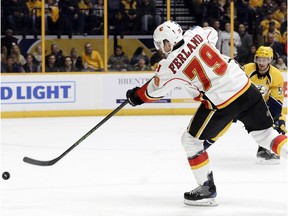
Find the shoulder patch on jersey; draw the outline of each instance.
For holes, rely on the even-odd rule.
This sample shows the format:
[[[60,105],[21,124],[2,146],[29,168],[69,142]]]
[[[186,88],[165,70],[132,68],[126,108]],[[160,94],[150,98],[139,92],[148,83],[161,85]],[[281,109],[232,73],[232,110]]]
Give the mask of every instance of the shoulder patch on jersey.
[[[160,79],[157,75],[153,77],[155,78],[153,79],[154,81],[155,86],[159,87],[160,83]]]
[[[284,95],[284,92],[283,87],[278,87],[278,94],[280,95]]]

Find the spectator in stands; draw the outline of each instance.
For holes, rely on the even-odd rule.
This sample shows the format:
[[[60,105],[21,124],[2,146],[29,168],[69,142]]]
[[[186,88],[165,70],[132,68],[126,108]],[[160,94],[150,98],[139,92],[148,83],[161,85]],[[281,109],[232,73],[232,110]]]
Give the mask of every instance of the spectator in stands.
[[[155,1],[153,0],[142,0],[138,7],[138,15],[141,21],[141,33],[144,34],[150,34],[157,26],[161,24],[161,19],[160,15],[156,14],[156,8]]]
[[[63,67],[60,68],[60,72],[77,72],[78,70],[78,69],[74,67],[72,60],[73,59],[69,56],[66,56],[65,58],[65,62]]]
[[[269,23],[273,21],[274,21],[276,29],[279,29],[280,31],[280,24],[277,20],[273,19],[273,11],[268,11],[267,16],[265,19],[261,21],[260,25],[262,29],[262,31],[264,31],[268,29],[269,27]]]
[[[207,9],[207,18],[209,22],[213,22],[213,20],[223,20],[223,16],[224,18],[226,14],[226,10],[227,4],[222,2],[219,0],[209,0],[206,7]]]
[[[208,21],[203,21],[201,26],[204,27],[209,27],[209,25]]]
[[[218,37],[219,35],[219,34],[221,31],[221,25],[219,20],[217,19],[212,21],[212,25],[211,25],[218,33]]]
[[[82,71],[84,69],[83,64],[83,62],[81,56],[78,55],[78,50],[76,48],[72,48],[70,52],[70,56],[72,61],[73,67],[78,71]]]
[[[88,25],[89,23],[91,10],[93,6],[93,4],[91,0],[80,0],[78,4],[79,9],[78,20],[78,25],[77,30],[79,34],[87,35],[87,31],[91,29]]]
[[[1,72],[4,72],[5,71],[5,67],[7,56],[5,54],[1,53]]]
[[[6,47],[7,51],[7,56],[11,55],[12,46],[18,44],[18,40],[17,38],[13,36],[13,30],[11,29],[7,29],[5,32],[5,36],[1,38],[1,47]]]
[[[260,7],[260,15],[262,20],[264,20],[268,14],[270,12],[274,13],[275,9],[275,7],[272,2],[272,0],[264,0],[261,6],[261,1],[259,1],[256,0],[254,1],[259,3],[258,7]]]
[[[273,64],[275,64],[275,61],[276,63],[278,57],[282,57],[286,63],[287,61],[287,57],[285,53],[284,46],[285,45],[279,42],[275,41],[274,36],[274,35],[268,32],[267,35],[267,42],[263,45],[266,46],[270,46],[273,50]]]
[[[6,63],[6,60],[8,55],[7,52],[8,54],[7,49],[5,46],[1,46],[1,67],[2,65],[2,64]]]
[[[285,53],[287,57],[287,46],[286,48],[287,44],[287,31],[283,33],[283,38],[282,36],[284,47],[286,47],[285,49]]]
[[[249,5],[249,0],[240,0],[235,2],[235,7],[237,15],[237,21],[241,23],[248,22],[248,11],[249,11],[251,7]]]
[[[283,34],[286,32],[287,32],[287,15],[282,23],[281,22],[280,31],[281,33],[284,40]]]
[[[98,0],[96,4],[93,7],[92,13],[90,17],[89,24],[91,26],[92,34],[102,34],[103,30],[104,22],[104,7],[103,0]]]
[[[58,28],[59,14],[59,9],[55,2],[55,0],[46,0],[45,3],[45,30],[46,34],[56,34]]]
[[[138,28],[138,24],[137,9],[137,0],[121,0],[120,9],[121,13],[123,17],[124,27],[125,27],[124,32],[125,30],[126,34],[134,34],[137,32]]]
[[[86,42],[84,46],[84,51],[81,56],[83,61],[84,69],[84,70],[91,71],[104,71],[104,66],[103,61],[101,57],[101,56],[98,51],[94,50],[93,49],[92,45],[90,42]]]
[[[287,70],[287,67],[282,57],[278,57],[276,62],[275,67],[276,67],[280,70]]]
[[[210,16],[208,15],[207,14],[207,8],[206,4],[208,3],[208,0],[184,0],[184,1],[186,8],[188,8],[191,15],[193,15],[195,19],[196,25],[201,25],[206,18]]]
[[[115,47],[114,54],[113,54],[109,57],[108,64],[108,70],[111,71],[127,71],[128,69],[129,63],[129,59],[127,55],[124,52],[122,48],[123,47],[119,45]]]
[[[56,62],[56,56],[54,54],[50,54],[48,57],[48,60],[45,65],[45,72],[58,72],[61,70],[59,69],[61,68],[57,67]]]
[[[262,32],[262,26],[261,28],[260,24],[262,21],[262,20],[266,18],[266,14],[262,14],[261,9],[261,7],[256,7],[258,8],[253,8],[255,12],[254,20],[253,33],[249,32],[252,36],[253,34],[253,37],[254,41],[257,37],[257,34],[261,34]],[[256,0],[256,2],[262,2],[257,0]],[[264,2],[260,3],[263,4],[263,3]]]
[[[242,58],[237,61],[241,62],[241,65],[248,64],[246,63],[254,62],[254,59],[257,48],[255,44],[252,44],[249,48],[249,50],[247,54],[242,56],[241,54],[240,58]]]
[[[74,33],[74,25],[77,24],[78,24],[79,8],[78,4],[78,0],[59,0],[58,3],[60,19],[59,22],[58,34],[57,37],[60,38],[62,34],[63,30],[67,33],[69,38],[72,38],[72,34]]]
[[[263,31],[262,35],[264,38],[265,43],[267,40],[267,36],[268,32],[274,35],[274,40],[282,43],[283,41],[280,31],[276,29],[275,23],[276,22],[272,21],[269,23],[269,27],[268,29]]]
[[[31,30],[32,28],[32,33],[36,39],[38,34],[41,34],[41,13],[42,4],[40,0],[28,0],[26,4],[29,11],[29,26]]]
[[[40,72],[40,66],[35,63],[34,60],[33,55],[29,53],[28,53],[26,57],[26,64],[23,65],[23,68],[26,73],[28,72],[32,73],[30,72]]]
[[[230,45],[231,31],[231,27],[230,22],[226,22],[225,25],[225,30],[219,33],[219,37],[216,45],[217,49],[219,49],[221,53],[227,56],[230,56],[230,50],[231,46]],[[241,46],[241,39],[238,33],[234,31],[234,54],[233,58],[237,59],[238,53],[238,47]]]
[[[118,0],[109,0],[108,3],[108,18],[109,30],[109,34],[121,35],[122,38],[124,34],[123,28],[124,29],[122,16],[121,12],[120,1]]]
[[[287,21],[287,2],[282,0],[279,4],[279,8],[273,13],[273,18],[279,22],[280,24],[285,21],[285,18]]]
[[[42,60],[42,46],[40,45],[35,48],[35,52],[32,53],[34,61],[37,65],[41,66]]]
[[[133,64],[132,70],[135,71],[151,71],[151,67],[150,66],[145,64],[145,58],[142,56],[141,55],[138,59],[136,64],[134,66]]]
[[[145,64],[148,65],[149,65],[150,61],[149,63],[149,58],[147,57],[145,52],[144,47],[140,46],[138,47],[137,48],[133,54],[133,55],[130,61],[130,65],[132,66],[138,62],[138,58],[141,56],[144,57],[145,61]]]
[[[249,6],[255,9],[258,8],[262,7],[263,3],[263,0],[259,1],[260,0],[249,0]]]
[[[240,23],[246,23],[247,25],[247,27],[246,31],[251,35],[253,34],[254,26],[255,28],[256,16],[256,10],[249,4],[249,0],[239,0],[235,2],[235,6],[237,14],[237,22]]]
[[[1,69],[3,70],[0,72],[9,73],[23,73],[25,72],[22,66],[20,66],[14,62],[14,57],[11,55],[7,57],[6,62]]]
[[[28,24],[29,16],[29,11],[26,4],[26,1],[20,0],[7,0],[3,2],[3,8],[5,8],[5,10],[3,10],[4,14],[4,17],[7,17],[8,23],[8,27],[12,29],[16,35],[19,34],[24,36],[22,37],[26,37]]]
[[[19,64],[17,65],[22,66],[27,63],[26,62],[26,61],[24,57],[21,53],[19,46],[16,44],[12,46],[11,54],[13,57],[14,63]]]
[[[51,53],[46,56],[45,59],[45,63],[47,63],[50,56],[50,55],[54,55],[56,58],[55,63],[56,67],[60,68],[61,67],[64,65],[65,57],[62,53],[62,51],[57,44],[51,44],[50,49],[51,49]]]
[[[237,47],[238,51],[238,57],[237,59],[240,64],[243,65],[245,60],[245,55],[246,57],[249,51],[250,46],[253,44],[253,40],[251,35],[246,32],[246,28],[245,28],[244,24],[239,24],[238,31],[241,41],[241,45]]]

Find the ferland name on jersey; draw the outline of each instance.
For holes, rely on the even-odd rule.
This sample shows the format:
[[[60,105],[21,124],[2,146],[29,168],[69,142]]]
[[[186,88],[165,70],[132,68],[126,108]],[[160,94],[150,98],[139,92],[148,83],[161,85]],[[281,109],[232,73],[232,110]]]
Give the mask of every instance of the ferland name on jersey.
[[[203,43],[203,38],[198,34],[196,34],[185,46],[178,55],[174,58],[172,62],[169,66],[170,69],[175,75],[176,71],[176,67],[178,70],[189,57],[198,46],[202,41]]]

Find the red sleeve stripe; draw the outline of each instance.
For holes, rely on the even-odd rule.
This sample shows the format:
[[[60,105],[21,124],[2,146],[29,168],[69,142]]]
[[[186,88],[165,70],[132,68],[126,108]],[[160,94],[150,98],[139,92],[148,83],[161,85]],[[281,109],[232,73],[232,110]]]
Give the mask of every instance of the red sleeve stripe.
[[[191,159],[188,159],[189,163],[191,167],[191,169],[198,169],[204,166],[209,163],[209,159],[208,154],[205,150],[203,153],[195,158]]]
[[[281,150],[285,143],[286,145],[287,141],[287,136],[283,135],[280,135],[276,137],[272,143],[271,146],[272,151],[278,155],[280,155]]]
[[[156,71],[159,72],[161,68],[161,67],[160,63],[157,67]]]
[[[209,34],[208,34],[206,39],[208,40],[209,37],[212,31],[210,31]]]
[[[137,89],[137,93],[139,97],[142,101],[146,103],[146,102],[150,102],[158,100],[163,97],[159,97],[155,98],[151,97],[147,94],[147,89],[148,83],[147,83],[143,86],[138,90]]]

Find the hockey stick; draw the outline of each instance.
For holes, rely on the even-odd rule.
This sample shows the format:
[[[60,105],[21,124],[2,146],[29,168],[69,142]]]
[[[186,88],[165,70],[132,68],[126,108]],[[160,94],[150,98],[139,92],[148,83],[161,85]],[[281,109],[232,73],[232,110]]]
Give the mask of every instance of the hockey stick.
[[[28,157],[24,157],[23,160],[24,162],[35,165],[42,166],[49,166],[53,165],[61,159],[73,149],[83,141],[89,136],[97,129],[107,121],[113,116],[126,105],[127,105],[128,101],[129,100],[125,100],[123,103],[114,110],[100,122],[89,131],[76,142],[69,148],[59,156],[54,159],[46,161],[44,161],[33,159]]]

